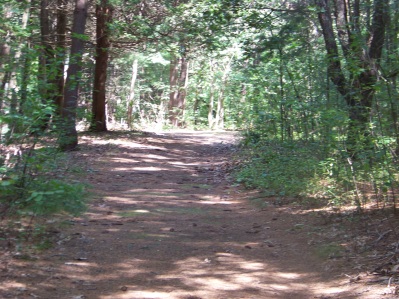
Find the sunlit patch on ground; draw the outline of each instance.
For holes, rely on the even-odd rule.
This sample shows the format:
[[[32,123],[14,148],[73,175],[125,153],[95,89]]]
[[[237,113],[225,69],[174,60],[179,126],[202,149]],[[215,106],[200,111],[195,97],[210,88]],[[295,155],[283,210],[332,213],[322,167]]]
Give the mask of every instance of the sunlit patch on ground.
[[[235,137],[229,133],[179,131],[179,133],[136,135],[106,139],[84,137],[82,151],[75,153],[81,159],[87,159],[87,171],[77,178],[90,182],[96,194],[87,213],[72,220],[69,226],[57,234],[57,244],[37,260],[12,261],[8,267],[0,265],[3,274],[10,277],[0,285],[0,294],[11,295],[3,298],[47,298],[139,299],[143,298],[160,299],[251,299],[368,298],[376,298],[376,292],[354,291],[356,284],[349,284],[342,266],[345,262],[331,255],[338,248],[331,243],[317,243],[324,232],[303,217],[318,215],[316,210],[304,214],[290,207],[274,205],[271,200],[247,190],[234,187],[226,180],[222,167],[229,157],[229,146]],[[326,255],[318,255],[318,247]]]

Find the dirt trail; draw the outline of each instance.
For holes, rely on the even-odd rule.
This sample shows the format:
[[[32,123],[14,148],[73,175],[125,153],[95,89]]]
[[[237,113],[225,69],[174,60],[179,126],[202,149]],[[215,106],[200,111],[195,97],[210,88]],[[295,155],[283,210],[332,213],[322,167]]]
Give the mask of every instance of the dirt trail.
[[[80,151],[73,154],[87,172],[83,177],[94,187],[96,194],[88,212],[65,227],[56,231],[58,241],[54,247],[35,260],[14,260],[9,263],[0,294],[2,298],[17,298],[76,299],[80,298],[117,299],[132,299],[151,298],[155,299],[278,298],[386,298],[380,289],[361,287],[348,283],[345,261],[324,258],[316,255],[311,244],[315,218],[292,207],[281,207],[273,204],[257,206],[249,202],[257,195],[233,186],[225,180],[224,166],[231,156],[235,139],[233,133],[186,132],[138,135],[108,134],[108,138],[82,137]]]

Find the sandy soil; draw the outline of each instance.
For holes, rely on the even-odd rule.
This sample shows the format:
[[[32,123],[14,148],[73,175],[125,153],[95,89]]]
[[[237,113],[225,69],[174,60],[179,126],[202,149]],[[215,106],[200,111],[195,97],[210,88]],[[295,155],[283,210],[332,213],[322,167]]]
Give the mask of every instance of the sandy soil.
[[[76,179],[90,183],[94,193],[88,213],[68,221],[53,219],[48,232],[54,240],[54,247],[39,253],[21,254],[3,244],[0,271],[0,298],[93,299],[152,299],[281,298],[396,298],[396,275],[372,275],[369,261],[372,257],[384,259],[371,249],[355,256],[354,239],[360,237],[356,232],[364,230],[361,218],[358,222],[324,211],[306,207],[301,204],[276,202],[255,191],[244,190],[229,180],[228,170],[232,166],[236,137],[232,132],[198,132],[180,131],[161,133],[109,133],[99,136],[86,134],[81,137],[79,151],[70,154],[70,158],[82,167],[83,172],[74,174]],[[381,227],[379,236],[371,233],[371,239],[384,246],[388,246]],[[397,223],[394,216],[385,214],[377,217],[381,223]],[[395,231],[385,234],[393,236]]]

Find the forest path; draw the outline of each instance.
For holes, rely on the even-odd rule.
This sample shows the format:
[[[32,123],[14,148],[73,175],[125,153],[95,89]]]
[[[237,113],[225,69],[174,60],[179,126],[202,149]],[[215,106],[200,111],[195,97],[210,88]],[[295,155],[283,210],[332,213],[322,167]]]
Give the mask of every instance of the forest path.
[[[9,277],[4,294],[10,298],[83,299],[135,299],[150,298],[154,299],[279,298],[378,298],[367,289],[354,289],[340,268],[346,261],[338,262],[316,254],[311,244],[317,236],[316,217],[297,208],[275,205],[255,192],[249,192],[233,186],[226,179],[224,169],[231,159],[234,150],[235,134],[226,132],[195,132],[181,131],[161,133],[108,133],[102,136],[88,135],[81,137],[81,150],[70,155],[87,171],[76,175],[80,180],[88,181],[94,188],[95,198],[91,203],[89,211],[59,232],[57,245],[35,261],[18,260],[12,271],[22,274]]]

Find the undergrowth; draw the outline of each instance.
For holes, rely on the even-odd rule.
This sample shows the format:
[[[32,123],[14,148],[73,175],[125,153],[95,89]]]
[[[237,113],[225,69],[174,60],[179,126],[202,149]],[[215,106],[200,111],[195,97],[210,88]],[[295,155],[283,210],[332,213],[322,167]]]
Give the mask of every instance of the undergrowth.
[[[236,173],[236,180],[249,188],[254,188],[261,189],[271,196],[297,196],[304,195],[310,192],[314,192],[315,185],[319,178],[318,169],[319,158],[315,154],[316,146],[312,145],[308,145],[308,147],[300,146],[290,142],[260,141],[255,143],[247,144],[242,152],[240,169]]]
[[[27,146],[11,146],[2,149],[7,158],[4,162],[0,170],[1,181],[0,182],[0,191],[1,195],[0,204],[1,209],[0,214],[2,218],[28,215],[31,216],[44,216],[62,212],[74,215],[81,213],[85,208],[85,200],[87,197],[84,184],[76,182],[70,182],[67,178],[70,165],[67,155],[50,146],[44,146],[41,144],[34,143]]]
[[[332,205],[337,206],[345,204],[355,204],[360,210],[369,202],[375,203],[379,207],[392,206],[396,209],[396,191],[398,187],[398,175],[399,171],[393,151],[389,149],[389,142],[383,143],[375,140],[373,148],[360,151],[356,158],[349,156],[343,144],[337,143],[332,146],[324,142],[308,142],[296,140],[283,141],[275,139],[266,139],[257,134],[247,134],[242,142],[238,168],[235,173],[235,180],[248,188],[260,189],[269,196],[286,197],[325,199]]]

